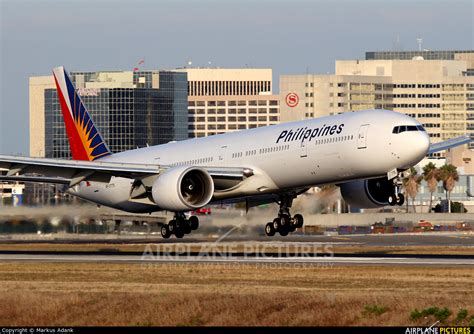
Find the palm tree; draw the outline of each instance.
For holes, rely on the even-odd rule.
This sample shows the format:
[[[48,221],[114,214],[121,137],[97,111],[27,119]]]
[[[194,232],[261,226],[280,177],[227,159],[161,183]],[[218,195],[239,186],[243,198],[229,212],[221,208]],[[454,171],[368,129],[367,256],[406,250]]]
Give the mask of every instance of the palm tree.
[[[407,203],[407,213],[408,211],[408,199],[411,198],[414,212],[416,212],[415,203],[415,199],[419,191],[420,185],[422,178],[421,176],[417,175],[417,172],[415,168],[411,167],[410,170],[410,175],[403,180],[403,183],[405,191]]]
[[[448,202],[448,212],[451,213],[451,208],[450,195],[455,186],[456,181],[460,180],[459,179],[459,175],[455,166],[451,164],[447,164],[449,165],[444,165],[439,169],[439,173],[440,173],[439,177],[443,182],[443,187],[446,192],[446,198]]]
[[[437,169],[435,165],[431,162],[428,163],[428,164],[423,167],[423,179],[427,182],[428,188],[430,192],[430,201],[429,208],[428,212],[431,212],[432,208],[432,204],[433,194],[436,191],[439,180],[440,182],[439,173],[439,169]]]

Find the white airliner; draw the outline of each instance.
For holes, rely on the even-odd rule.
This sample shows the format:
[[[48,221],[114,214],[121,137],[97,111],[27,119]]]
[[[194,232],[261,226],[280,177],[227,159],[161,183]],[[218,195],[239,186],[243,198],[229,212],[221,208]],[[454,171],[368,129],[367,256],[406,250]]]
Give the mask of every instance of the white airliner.
[[[26,182],[45,182],[65,184],[68,193],[95,203],[131,212],[142,213],[164,210],[175,212],[175,218],[161,227],[162,236],[167,238],[174,234],[178,239],[198,228],[199,222],[195,215],[187,219],[184,213],[213,203],[246,201],[248,206],[276,202],[280,207],[277,218],[265,225],[265,233],[271,237],[277,232],[283,236],[303,225],[303,217],[299,214],[292,216],[290,212],[293,199],[314,186],[337,183],[346,202],[360,208],[402,204],[405,200],[400,192],[402,175],[428,154],[469,142],[470,138],[466,136],[431,145],[428,135],[418,121],[403,114],[386,110],[370,110],[344,113],[337,115],[188,140],[112,154],[98,131],[63,67],[57,67],[53,71],[66,128],[74,160],[48,159],[0,156],[0,168],[7,170],[0,180],[18,180]]]

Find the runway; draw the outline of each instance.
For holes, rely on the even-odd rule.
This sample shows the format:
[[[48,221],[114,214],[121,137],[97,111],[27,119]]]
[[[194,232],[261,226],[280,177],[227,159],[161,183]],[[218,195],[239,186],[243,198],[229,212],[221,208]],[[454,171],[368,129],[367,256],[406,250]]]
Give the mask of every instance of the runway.
[[[448,257],[402,256],[342,256],[338,255],[332,256],[289,256],[285,257],[263,256],[215,256],[211,254],[203,255],[157,255],[152,253],[146,254],[139,255],[109,255],[89,254],[85,255],[71,254],[0,254],[0,261],[54,262],[82,262],[105,263],[130,263],[153,264],[181,264],[192,263],[249,264],[286,265],[284,266],[305,264],[308,265],[326,266],[349,265],[378,265],[395,266],[404,265],[427,266],[455,266],[474,267],[474,258],[471,256]]]
[[[432,233],[380,234],[358,235],[290,235],[286,237],[276,236],[270,239],[268,237],[251,235],[243,236],[239,236],[236,231],[235,234],[230,234],[223,238],[219,235],[212,237],[205,237],[197,235],[191,235],[181,239],[172,238],[168,239],[162,239],[161,235],[156,234],[148,235],[139,234],[127,235],[92,235],[88,234],[82,235],[57,235],[53,234],[49,235],[18,235],[6,237],[0,236],[0,244],[39,244],[43,243],[66,244],[146,244],[150,243],[167,244],[199,244],[205,242],[229,242],[246,243],[251,242],[266,243],[270,242],[279,243],[313,243],[340,245],[385,246],[449,246],[474,247],[474,233],[451,232],[447,233],[441,232]]]

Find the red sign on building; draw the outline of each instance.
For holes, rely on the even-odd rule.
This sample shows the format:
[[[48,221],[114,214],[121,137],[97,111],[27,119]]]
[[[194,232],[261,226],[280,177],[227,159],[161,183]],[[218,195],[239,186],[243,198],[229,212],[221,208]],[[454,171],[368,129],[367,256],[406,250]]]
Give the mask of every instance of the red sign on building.
[[[299,101],[299,98],[297,94],[292,92],[288,94],[287,95],[285,99],[287,105],[292,108],[297,106]]]

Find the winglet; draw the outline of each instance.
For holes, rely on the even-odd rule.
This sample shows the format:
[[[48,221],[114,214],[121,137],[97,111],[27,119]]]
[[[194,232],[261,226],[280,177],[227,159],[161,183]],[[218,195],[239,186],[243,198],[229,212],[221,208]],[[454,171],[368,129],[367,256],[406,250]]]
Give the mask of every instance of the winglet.
[[[72,155],[74,160],[92,161],[111,154],[111,152],[107,146],[103,138],[94,124],[90,116],[65,69],[61,66],[53,69],[53,73],[56,85],[64,121]]]

